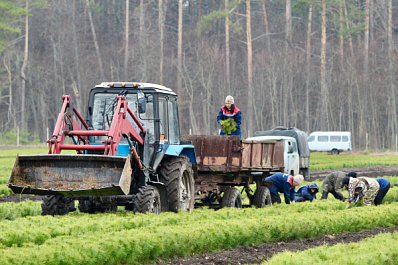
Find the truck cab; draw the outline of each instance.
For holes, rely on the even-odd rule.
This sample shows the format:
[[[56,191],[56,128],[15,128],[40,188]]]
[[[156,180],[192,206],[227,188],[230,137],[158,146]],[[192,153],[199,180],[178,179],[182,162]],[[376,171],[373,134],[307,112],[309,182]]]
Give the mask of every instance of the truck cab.
[[[284,173],[290,174],[291,175],[295,175],[299,174],[300,166],[300,159],[298,151],[297,143],[295,138],[286,136],[254,136],[256,137],[252,137],[245,139],[248,141],[282,141],[284,144]]]

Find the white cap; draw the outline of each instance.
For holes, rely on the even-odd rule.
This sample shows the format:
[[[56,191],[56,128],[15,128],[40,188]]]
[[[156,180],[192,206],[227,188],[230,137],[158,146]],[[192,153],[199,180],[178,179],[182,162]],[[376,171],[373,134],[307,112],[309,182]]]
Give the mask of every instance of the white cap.
[[[293,180],[299,185],[301,184],[304,179],[303,175],[295,175]]]
[[[232,96],[228,95],[225,100],[225,104],[234,104],[234,98]]]

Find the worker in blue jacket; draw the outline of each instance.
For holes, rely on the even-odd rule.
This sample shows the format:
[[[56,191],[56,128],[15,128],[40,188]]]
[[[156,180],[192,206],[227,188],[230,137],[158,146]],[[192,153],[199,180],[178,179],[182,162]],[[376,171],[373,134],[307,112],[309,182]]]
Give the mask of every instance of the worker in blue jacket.
[[[300,187],[297,191],[296,193],[296,197],[295,201],[298,202],[311,201],[311,202],[316,199],[316,194],[319,190],[319,188],[317,184],[316,183],[312,183]]]
[[[379,184],[380,188],[375,198],[374,203],[376,206],[382,204],[382,200],[383,200],[386,194],[389,190],[390,188],[390,184],[389,180],[388,180],[384,178],[377,178],[376,180]]]
[[[235,123],[236,130],[231,132],[231,135],[237,135],[241,136],[241,127],[240,129],[242,119],[241,118],[241,110],[236,107],[234,103],[234,99],[232,96],[228,95],[225,100],[225,105],[220,108],[219,113],[217,116],[217,121],[219,124],[221,120],[233,119],[234,120],[236,124]],[[223,135],[225,134],[222,129],[219,135]]]
[[[279,195],[279,193],[283,193],[284,194],[285,202],[286,204],[290,204],[290,202],[294,203],[295,201],[295,187],[301,184],[304,178],[302,175],[298,175],[294,176],[287,174],[281,173],[277,173],[275,174],[265,178],[265,181],[272,181],[274,187],[270,188],[269,188],[271,195],[271,199],[272,203],[281,203],[281,199]]]

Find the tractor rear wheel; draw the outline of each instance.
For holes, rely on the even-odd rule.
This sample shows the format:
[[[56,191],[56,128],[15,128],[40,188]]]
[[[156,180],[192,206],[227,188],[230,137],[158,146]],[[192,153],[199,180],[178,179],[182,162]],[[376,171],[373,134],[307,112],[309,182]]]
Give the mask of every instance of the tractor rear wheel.
[[[145,213],[151,213],[160,214],[161,210],[161,204],[160,195],[158,189],[154,186],[150,185],[146,185],[139,188],[137,195],[136,193],[136,198],[134,201],[135,210],[138,212]]]
[[[42,206],[42,211],[41,215],[64,215],[69,214],[67,213],[77,210],[74,206],[74,202],[75,201],[70,198],[63,196],[49,195],[45,195],[47,196],[43,196],[42,201],[41,208]]]
[[[240,191],[237,188],[233,187],[229,187],[224,193],[222,200],[221,206],[224,207],[229,207],[242,208],[242,199]]]
[[[268,188],[267,187],[261,186],[262,187],[257,187],[257,188],[254,194],[253,201],[253,205],[259,208],[261,208],[265,207],[269,205],[270,206],[272,205],[271,196],[271,195]]]
[[[195,201],[194,194],[194,176],[193,172],[192,165],[188,157],[184,155],[180,155],[179,157],[175,157],[171,156],[166,158],[162,161],[162,165],[159,176],[159,180],[165,184],[166,186],[168,205],[168,211],[178,212],[178,210],[189,211],[193,210]]]

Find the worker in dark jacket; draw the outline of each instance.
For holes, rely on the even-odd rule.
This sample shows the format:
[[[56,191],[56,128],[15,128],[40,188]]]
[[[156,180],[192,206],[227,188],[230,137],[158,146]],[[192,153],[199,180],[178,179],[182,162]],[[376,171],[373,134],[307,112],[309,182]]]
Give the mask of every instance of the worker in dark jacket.
[[[323,191],[321,199],[327,199],[328,195],[328,193],[332,193],[336,199],[338,199],[344,201],[346,200],[341,191],[342,186],[343,188],[343,184],[342,182],[344,177],[351,177],[356,178],[357,174],[354,172],[346,173],[341,171],[337,171],[329,174],[324,180],[322,185],[322,189]]]
[[[290,204],[291,200],[294,204],[295,200],[295,187],[301,184],[304,178],[302,175],[290,176],[292,175],[281,173],[277,173],[275,174],[270,176],[266,178],[265,177],[265,181],[272,181],[273,183],[273,187],[269,188],[271,195],[271,199],[272,203],[281,203],[281,199],[278,193],[282,193],[284,194],[285,202],[286,204]]]
[[[390,184],[389,180],[388,180],[384,178],[377,178],[376,180],[379,184],[380,187],[378,192],[375,198],[374,203],[376,206],[382,204],[382,200],[383,200],[386,194],[389,190],[390,188]]]
[[[295,201],[298,202],[311,201],[311,202],[316,199],[316,194],[319,190],[319,188],[317,184],[316,183],[312,183],[300,187],[297,191],[295,197]]]
[[[225,100],[225,105],[221,107],[218,115],[217,116],[217,121],[219,124],[221,120],[233,119],[234,120],[236,124],[235,123],[236,130],[231,132],[231,135],[237,135],[241,136],[241,127],[240,129],[241,123],[241,112],[234,104],[234,99],[232,96],[228,95]],[[225,134],[222,129],[219,135],[223,135]]]

